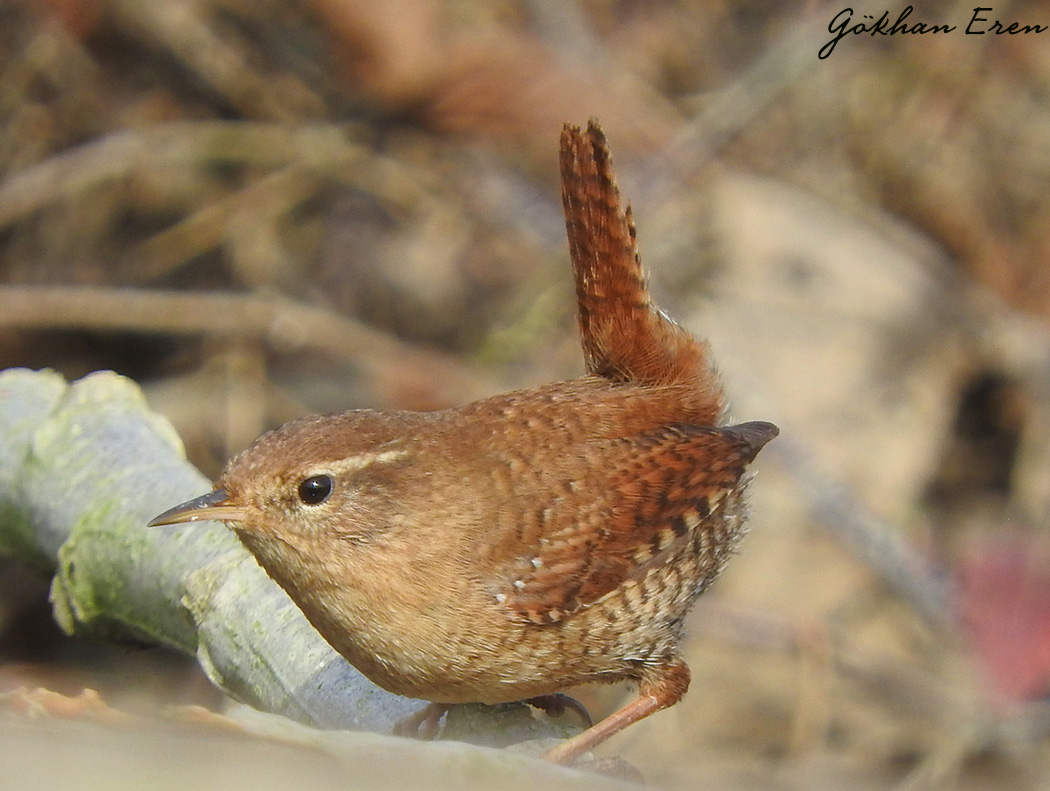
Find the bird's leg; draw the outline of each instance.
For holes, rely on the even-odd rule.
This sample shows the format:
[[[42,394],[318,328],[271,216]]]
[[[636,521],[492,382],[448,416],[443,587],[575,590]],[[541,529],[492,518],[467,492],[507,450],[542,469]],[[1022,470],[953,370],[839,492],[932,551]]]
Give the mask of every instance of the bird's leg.
[[[418,711],[405,717],[396,723],[393,730],[394,735],[429,740],[433,740],[438,734],[440,721],[449,708],[448,704],[430,703]]]
[[[543,758],[558,764],[571,764],[581,755],[625,728],[659,710],[673,705],[679,701],[688,688],[690,675],[687,666],[680,660],[676,659],[667,664],[648,669],[647,674],[640,683],[638,698],[583,732],[565,741],[544,753]]]

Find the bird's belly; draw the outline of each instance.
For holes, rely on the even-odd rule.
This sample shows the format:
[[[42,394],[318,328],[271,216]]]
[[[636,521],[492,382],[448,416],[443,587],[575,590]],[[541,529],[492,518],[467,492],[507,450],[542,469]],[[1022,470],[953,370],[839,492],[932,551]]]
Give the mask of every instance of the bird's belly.
[[[371,628],[349,630],[345,624],[315,623],[322,635],[357,669],[379,686],[399,695],[442,703],[504,703],[552,693],[580,684],[595,681],[614,681],[639,678],[646,664],[662,661],[674,654],[680,625],[677,619],[655,619],[626,625],[622,619],[622,604],[612,597],[555,624],[511,623],[505,614],[493,612],[491,624],[475,618],[468,629],[449,628],[437,633],[431,631],[425,641],[391,628],[391,623],[373,624]]]

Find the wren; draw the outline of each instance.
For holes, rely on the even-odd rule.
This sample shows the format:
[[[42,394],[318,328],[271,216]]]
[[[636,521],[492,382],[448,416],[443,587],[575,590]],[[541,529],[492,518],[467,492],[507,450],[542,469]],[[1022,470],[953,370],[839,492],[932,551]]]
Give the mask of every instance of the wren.
[[[610,716],[545,753],[548,759],[567,764],[623,728],[680,700],[689,685],[689,671],[678,650],[685,616],[742,538],[746,514],[747,466],[779,429],[763,421],[724,426],[725,396],[705,343],[696,340],[652,304],[638,258],[630,209],[621,207],[606,140],[593,120],[585,131],[566,124],[561,139],[562,196],[577,295],[579,324],[587,374],[576,379],[498,395],[440,412],[356,410],[294,421],[264,435],[229,463],[213,491],[157,516],[151,526],[214,519],[224,521],[331,645],[374,683],[390,691],[438,705],[552,699],[559,690],[590,681],[630,681],[638,684],[638,697]]]

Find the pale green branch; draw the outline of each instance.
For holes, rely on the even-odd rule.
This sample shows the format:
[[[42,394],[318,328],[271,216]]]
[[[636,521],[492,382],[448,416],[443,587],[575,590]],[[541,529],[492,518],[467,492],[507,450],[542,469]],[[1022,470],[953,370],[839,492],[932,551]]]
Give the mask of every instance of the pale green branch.
[[[167,420],[150,412],[136,384],[111,372],[98,372],[69,385],[54,372],[13,369],[0,372],[0,550],[38,568],[54,568],[51,596],[56,619],[67,633],[135,638],[194,654],[213,683],[241,702],[312,725],[384,732],[423,704],[376,688],[332,650],[279,587],[271,581],[227,528],[215,522],[147,529],[147,521],[166,508],[209,490],[211,484],[184,459],[181,443]],[[551,727],[524,716],[510,729],[486,707],[472,707],[478,740],[505,743],[554,734]]]

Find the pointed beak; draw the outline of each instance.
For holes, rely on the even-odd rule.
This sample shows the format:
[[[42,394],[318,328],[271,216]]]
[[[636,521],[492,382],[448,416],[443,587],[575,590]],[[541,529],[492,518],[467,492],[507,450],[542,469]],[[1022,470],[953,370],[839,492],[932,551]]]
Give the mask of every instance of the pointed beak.
[[[229,502],[230,496],[224,488],[218,488],[206,494],[176,506],[157,516],[148,523],[149,527],[206,520],[242,522],[246,519],[246,509],[242,506],[235,505]]]

